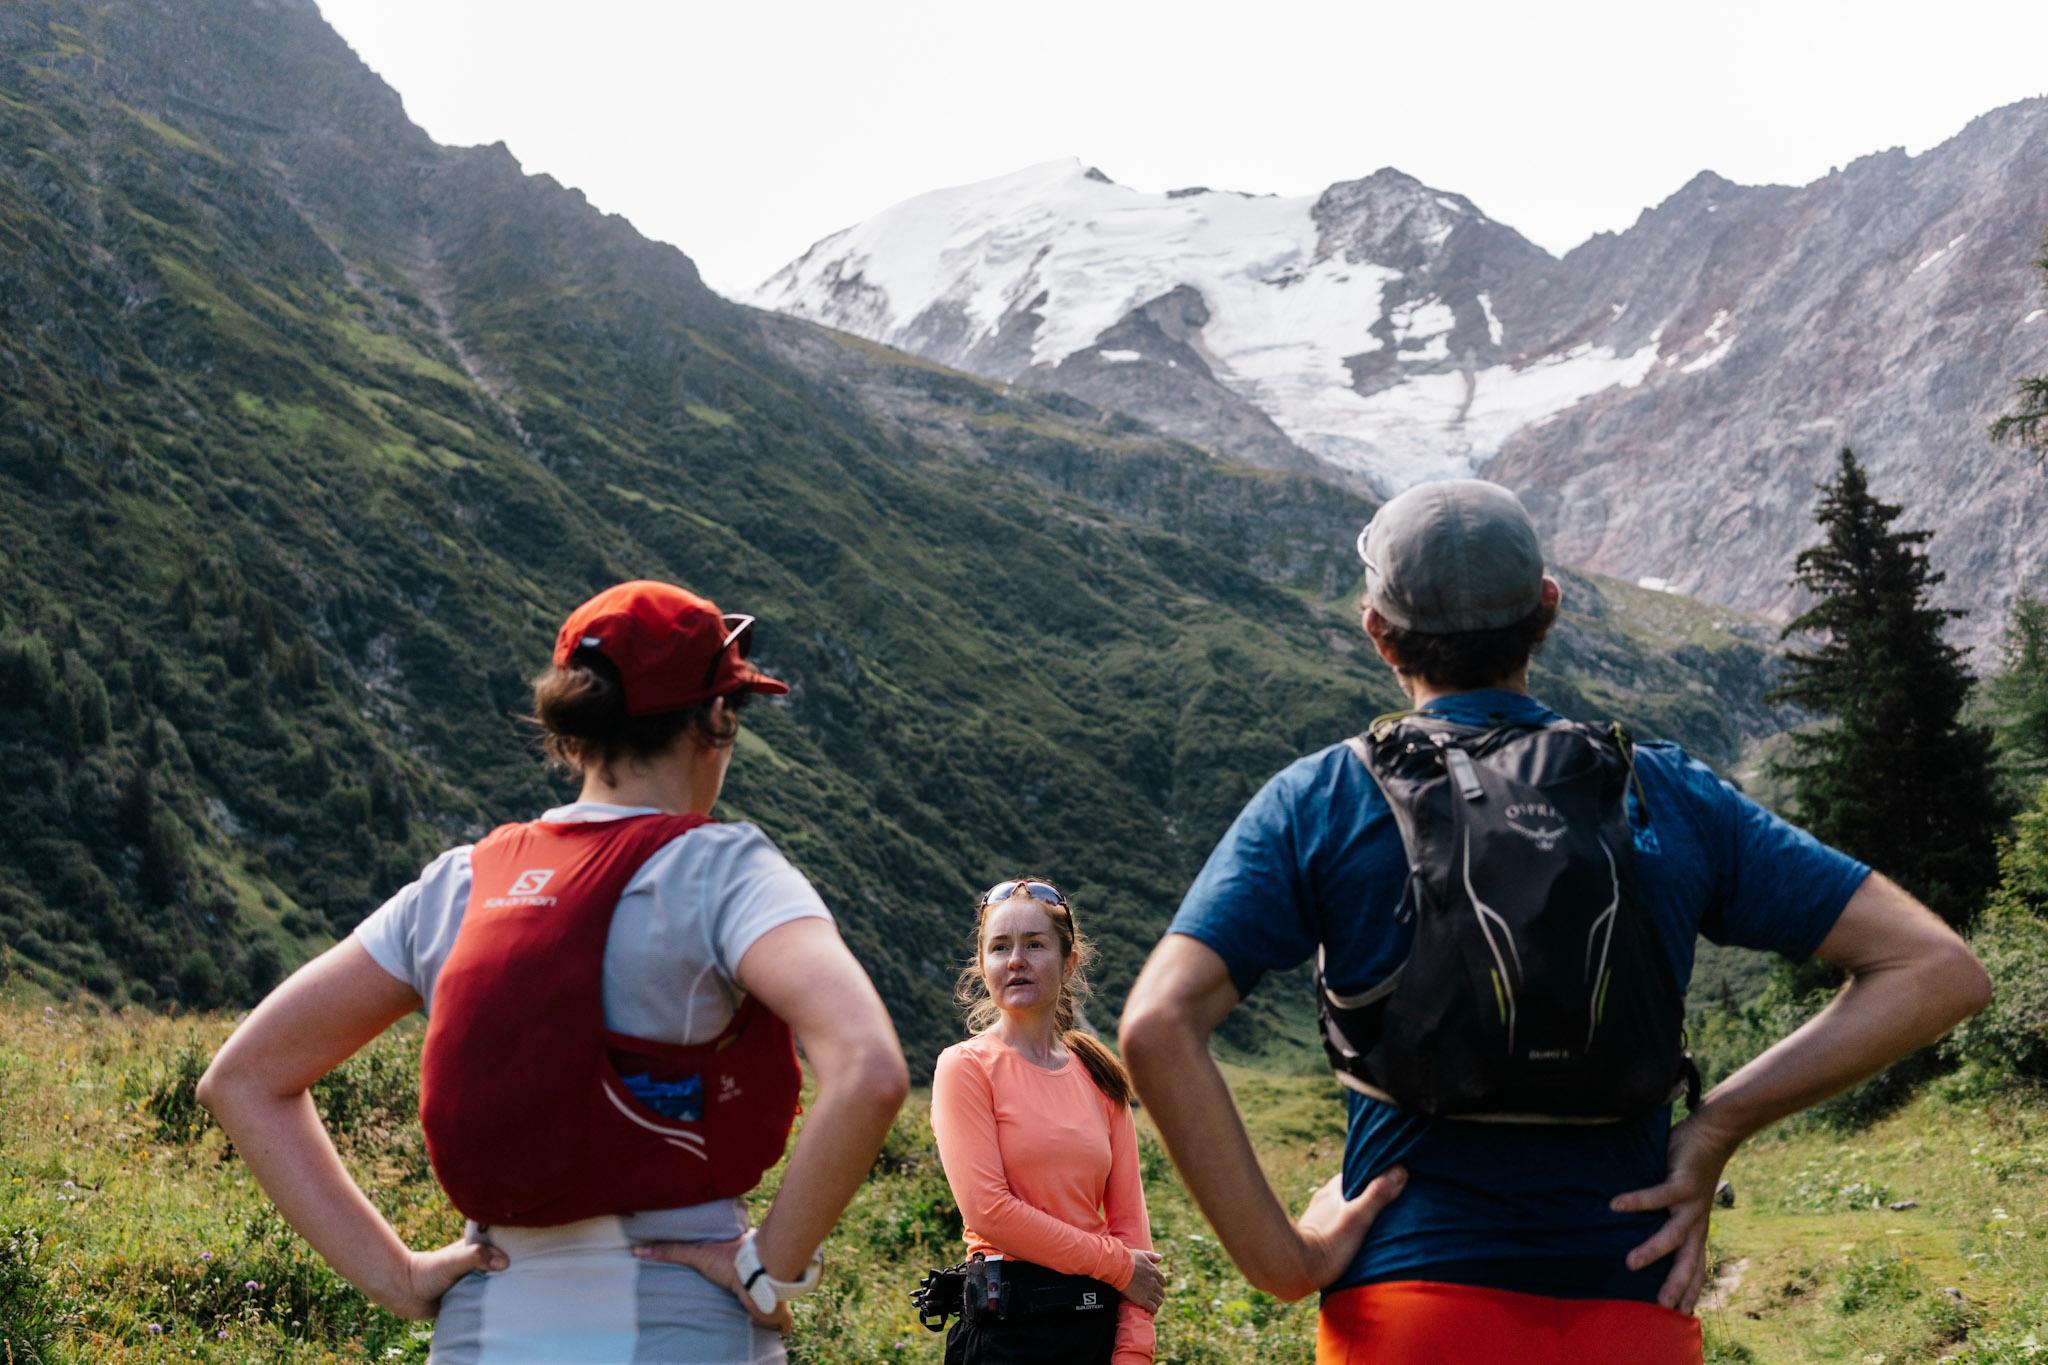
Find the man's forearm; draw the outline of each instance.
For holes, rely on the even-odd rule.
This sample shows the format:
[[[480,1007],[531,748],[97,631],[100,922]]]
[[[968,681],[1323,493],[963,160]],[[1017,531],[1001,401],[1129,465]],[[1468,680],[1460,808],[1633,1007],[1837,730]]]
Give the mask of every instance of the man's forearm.
[[[1171,933],[1158,945],[1134,984],[1120,1029],[1124,1058],[1183,1179],[1236,1265],[1254,1286],[1283,1299],[1293,1300],[1336,1280],[1356,1254],[1377,1215],[1404,1188],[1405,1172],[1397,1168],[1379,1174],[1357,1197],[1345,1199],[1338,1175],[1316,1190],[1301,1218],[1292,1221],[1265,1179],[1227,1085],[1208,1050],[1209,1035],[1238,1002],[1238,991],[1218,953],[1191,937]]]
[[[1123,1042],[1126,1063],[1183,1180],[1234,1262],[1253,1286],[1290,1301],[1317,1288],[1303,1265],[1298,1232],[1265,1178],[1230,1092],[1200,1033],[1183,1019],[1157,1018],[1127,1030]]]
[[[1696,1120],[1728,1149],[1777,1120],[1834,1095],[1937,1039],[1981,1006],[1989,991],[1982,971],[1966,951],[1869,969],[1857,974],[1823,1010],[1714,1088],[1703,1101]]]

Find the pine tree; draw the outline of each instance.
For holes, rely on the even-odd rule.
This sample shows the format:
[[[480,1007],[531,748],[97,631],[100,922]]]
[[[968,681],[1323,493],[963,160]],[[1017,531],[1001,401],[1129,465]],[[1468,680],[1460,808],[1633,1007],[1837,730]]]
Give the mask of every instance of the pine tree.
[[[1931,569],[1922,548],[1933,533],[1892,529],[1903,509],[1875,498],[1852,451],[1843,449],[1835,478],[1822,486],[1816,520],[1825,532],[1823,542],[1797,556],[1794,582],[1818,598],[1783,634],[1819,633],[1819,647],[1789,654],[1791,679],[1770,697],[1821,712],[1827,724],[1791,737],[1792,754],[1778,765],[1793,784],[1795,817],[1820,839],[1886,872],[1955,926],[1969,923],[1996,873],[1995,839],[2004,819],[1988,731],[1960,718],[1972,684],[1960,651],[1942,639],[1944,625],[1964,613],[1931,605],[1927,595],[1944,577]]]
[[[1994,440],[2011,440],[2041,459],[2048,460],[2048,375],[2021,378],[2017,384],[2015,409],[1999,417],[1992,425],[1990,433]],[[2048,238],[2044,238],[2044,255],[2036,264],[2048,275]]]
[[[2001,671],[1986,687],[1997,716],[1995,735],[2006,766],[2027,794],[2048,779],[2048,602],[2023,584],[2013,599],[2001,642]]]
[[[149,770],[138,766],[129,777],[117,807],[117,831],[123,842],[140,847],[146,843],[157,812],[156,794]]]

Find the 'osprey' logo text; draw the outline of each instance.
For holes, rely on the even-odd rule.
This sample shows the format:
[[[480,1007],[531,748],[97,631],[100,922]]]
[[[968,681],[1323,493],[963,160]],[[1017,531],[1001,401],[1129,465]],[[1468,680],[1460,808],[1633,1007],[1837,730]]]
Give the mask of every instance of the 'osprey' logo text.
[[[1568,827],[1557,810],[1548,803],[1531,802],[1507,805],[1504,812],[1510,829],[1531,840],[1541,852],[1550,852],[1568,831]],[[1523,824],[1522,820],[1555,822],[1555,828],[1533,827]]]

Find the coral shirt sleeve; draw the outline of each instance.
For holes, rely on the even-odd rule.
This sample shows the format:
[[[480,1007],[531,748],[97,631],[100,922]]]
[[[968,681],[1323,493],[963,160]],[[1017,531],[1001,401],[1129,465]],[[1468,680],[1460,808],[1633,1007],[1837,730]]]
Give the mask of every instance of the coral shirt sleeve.
[[[1143,1190],[1134,1118],[1129,1106],[1114,1106],[1105,1101],[1105,1108],[1110,1110],[1111,1168],[1104,1192],[1104,1213],[1111,1235],[1126,1247],[1149,1250],[1153,1247]],[[1155,1329],[1154,1316],[1130,1302],[1121,1303],[1112,1365],[1149,1365],[1155,1356]]]
[[[1114,1235],[1088,1233],[1024,1202],[1013,1194],[1004,1173],[990,1079],[978,1060],[954,1049],[939,1058],[933,1084],[932,1123],[942,1166],[966,1225],[1004,1254],[1066,1274],[1080,1274],[1103,1280],[1121,1290],[1133,1273],[1129,1252]]]

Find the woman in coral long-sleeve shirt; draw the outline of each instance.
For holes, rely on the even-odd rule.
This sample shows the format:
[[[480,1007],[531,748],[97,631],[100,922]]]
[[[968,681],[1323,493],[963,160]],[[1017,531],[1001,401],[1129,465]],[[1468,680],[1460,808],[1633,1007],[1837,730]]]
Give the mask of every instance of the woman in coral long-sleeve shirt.
[[[1153,1359],[1153,1316],[1164,1294],[1141,1189],[1129,1078],[1113,1053],[1072,1026],[1089,948],[1062,893],[1042,879],[999,882],[981,900],[975,962],[962,975],[960,989],[972,1038],[941,1053],[934,1078],[932,1122],[942,1163],[963,1216],[968,1251],[1001,1262],[1011,1307],[1001,1316],[971,1310],[954,1324],[947,1338],[946,1365],[992,1365],[1042,1361],[1059,1365],[1147,1365]]]

